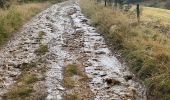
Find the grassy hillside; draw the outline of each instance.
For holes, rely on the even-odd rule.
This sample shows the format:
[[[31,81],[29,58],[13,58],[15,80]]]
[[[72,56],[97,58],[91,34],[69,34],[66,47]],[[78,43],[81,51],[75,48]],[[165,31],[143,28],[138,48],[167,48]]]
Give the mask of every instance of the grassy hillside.
[[[50,5],[50,2],[31,2],[27,3],[21,2],[23,3],[19,2],[19,3],[14,0],[10,2],[10,7],[7,9],[0,8],[0,45],[4,44],[13,34],[14,36],[14,32],[15,32],[26,22],[35,15],[41,11],[46,8]]]
[[[97,27],[100,30],[107,41],[109,46],[111,46],[113,51],[116,51],[122,54],[122,56],[126,61],[129,66],[131,71],[144,82],[147,88],[148,99],[159,100],[170,100],[170,39],[169,35],[170,30],[169,29],[170,24],[168,24],[169,18],[167,11],[170,15],[169,11],[160,9],[150,8],[145,7],[143,10],[143,15],[141,18],[141,22],[139,25],[133,12],[123,12],[118,9],[113,9],[109,7],[104,7],[103,5],[97,4],[91,0],[81,0],[80,3],[84,14],[88,16],[92,21],[93,25]],[[162,20],[158,18],[162,18]]]
[[[168,0],[144,0],[143,4],[147,6],[161,8],[170,9],[170,1]]]
[[[151,20],[155,20],[153,21],[159,20],[160,22],[160,23],[168,25],[169,23],[170,25],[170,10],[156,8],[148,7],[143,7],[143,16],[144,18],[142,19]]]

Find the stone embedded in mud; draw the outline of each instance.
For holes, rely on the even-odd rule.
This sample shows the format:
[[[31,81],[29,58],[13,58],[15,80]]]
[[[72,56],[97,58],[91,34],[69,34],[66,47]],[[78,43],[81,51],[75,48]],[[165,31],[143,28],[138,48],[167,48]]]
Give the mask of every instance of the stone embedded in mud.
[[[66,90],[62,87],[58,87],[59,90],[63,91]]]
[[[104,81],[109,85],[113,86],[114,85],[120,85],[120,81],[114,79],[108,78],[107,77]]]
[[[70,8],[70,9],[67,13],[68,15],[72,15],[77,12],[77,9],[75,8]]]
[[[98,62],[98,59],[94,59],[96,58],[92,59],[94,61]]]
[[[88,20],[84,18],[84,20],[83,18],[81,22],[83,23],[86,23]]]
[[[10,77],[15,77],[19,74],[16,72],[12,72],[14,73],[10,73]]]
[[[94,53],[98,55],[105,54],[107,53],[103,51],[102,51],[98,51]]]
[[[82,29],[76,29],[76,33],[83,33],[85,31]]]
[[[133,77],[132,75],[127,75],[123,77],[125,78],[124,79],[127,81],[131,80]]]
[[[107,73],[104,73],[100,75],[102,77],[107,76]]]
[[[84,53],[91,53],[91,51],[84,51]]]
[[[127,95],[126,93],[126,97],[130,97],[133,98],[131,97],[135,98],[137,96],[137,92],[135,88],[133,87],[128,87],[128,91],[129,91]]]

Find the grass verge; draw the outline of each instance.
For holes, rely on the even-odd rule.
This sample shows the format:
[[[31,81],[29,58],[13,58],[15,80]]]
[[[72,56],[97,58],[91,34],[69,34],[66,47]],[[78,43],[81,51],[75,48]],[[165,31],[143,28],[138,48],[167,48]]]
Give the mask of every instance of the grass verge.
[[[14,35],[14,31],[15,32],[27,21],[35,15],[41,11],[46,8],[51,4],[47,2],[41,2],[43,3],[38,3],[16,4],[13,5],[7,10],[0,9],[0,45],[3,45],[10,37]]]
[[[125,58],[126,61],[130,67],[131,71],[133,71],[136,75],[138,77],[144,82],[148,90],[148,99],[155,98],[159,98],[159,100],[166,100],[170,99],[170,45],[170,40],[168,36],[169,35],[163,34],[159,31],[151,26],[143,24],[147,22],[143,22],[142,21],[140,25],[138,25],[134,17],[128,13],[121,12],[120,10],[114,10],[108,7],[104,7],[103,5],[97,4],[94,1],[90,0],[81,0],[80,3],[83,13],[89,17],[92,21],[93,25],[99,29],[103,34],[102,34],[105,38],[107,41],[109,46],[111,46],[113,51],[117,51],[121,53],[123,58]]]

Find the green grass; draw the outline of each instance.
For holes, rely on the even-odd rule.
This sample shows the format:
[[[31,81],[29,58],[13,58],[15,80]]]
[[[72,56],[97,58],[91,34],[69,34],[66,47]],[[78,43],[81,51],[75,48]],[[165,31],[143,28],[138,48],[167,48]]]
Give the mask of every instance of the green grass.
[[[143,81],[148,89],[147,88],[148,97],[152,97],[161,98],[158,100],[166,100],[170,99],[169,97],[170,93],[170,86],[169,88],[170,81],[170,77],[169,79],[170,73],[170,40],[167,34],[161,32],[154,28],[154,26],[158,25],[162,26],[158,29],[164,28],[165,23],[161,25],[161,19],[160,22],[152,23],[149,20],[149,17],[142,16],[141,23],[140,25],[138,24],[136,19],[135,16],[130,13],[126,13],[122,12],[119,10],[114,10],[108,7],[104,7],[104,6],[99,4],[95,4],[93,1],[87,0],[81,0],[80,3],[83,13],[88,16],[91,20],[93,25],[99,29],[106,40],[108,44],[112,49],[114,51],[120,52],[125,59],[132,72]],[[145,25],[146,21],[152,24],[149,24]],[[153,13],[149,13],[154,16]],[[143,9],[146,13],[145,9]],[[162,21],[162,23],[164,23],[164,21]],[[168,19],[163,19],[166,20]]]
[[[35,54],[40,56],[41,55],[45,55],[48,51],[48,46],[46,45],[41,45],[36,51],[35,49]]]
[[[73,64],[68,64],[70,65],[67,65],[64,71],[64,83],[63,81],[64,87],[65,87],[69,89],[74,88],[75,84],[75,82],[72,77],[72,76],[77,75],[81,72],[80,71],[77,65]]]
[[[65,70],[67,74],[71,75],[69,76],[78,75],[79,74],[79,70],[77,65],[71,64],[67,66]]]
[[[38,34],[38,36],[41,40],[43,37],[46,33],[42,31],[41,30]]]
[[[19,86],[12,89],[12,90],[8,92],[7,99],[10,100],[21,100],[30,95],[33,91],[33,89],[29,87],[25,86]]]
[[[5,98],[9,100],[21,100],[26,98],[29,97],[34,90],[33,88],[33,84],[37,82],[39,80],[36,75],[27,73],[28,74],[24,74],[20,75],[19,79],[15,85],[5,94]]]

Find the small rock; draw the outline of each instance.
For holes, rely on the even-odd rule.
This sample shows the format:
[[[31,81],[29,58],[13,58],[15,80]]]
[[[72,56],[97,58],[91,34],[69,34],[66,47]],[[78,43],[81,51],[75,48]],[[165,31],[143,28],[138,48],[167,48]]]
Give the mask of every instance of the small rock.
[[[89,20],[85,19],[82,19],[81,23],[82,22],[85,23]]]
[[[10,77],[15,77],[19,74],[14,72],[12,73],[10,73]]]
[[[127,81],[131,80],[133,77],[132,75],[127,75],[123,77],[125,78],[124,79]]]
[[[92,59],[92,60],[97,62],[99,60],[97,59],[93,58],[95,59]]]
[[[106,81],[105,82],[109,85],[119,85],[120,83],[121,82],[114,79],[108,78],[104,80]]]
[[[62,87],[58,87],[59,90],[63,91],[66,90]]]
[[[91,51],[84,51],[84,53],[91,53]]]
[[[105,54],[107,53],[102,51],[98,51],[94,53],[98,55]]]

